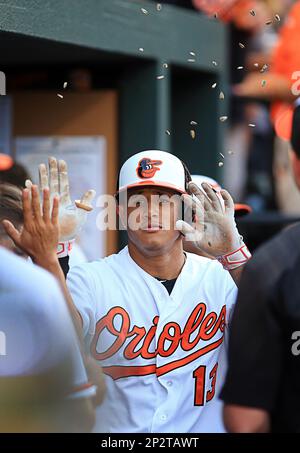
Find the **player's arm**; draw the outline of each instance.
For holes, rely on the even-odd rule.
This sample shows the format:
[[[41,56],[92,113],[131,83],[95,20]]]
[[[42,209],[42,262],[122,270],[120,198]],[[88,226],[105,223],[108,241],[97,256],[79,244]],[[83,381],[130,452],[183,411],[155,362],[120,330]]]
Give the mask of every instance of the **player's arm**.
[[[269,73],[263,74],[255,72],[245,77],[245,79],[239,84],[233,86],[232,91],[236,96],[267,100],[281,100],[287,102],[292,102],[295,98],[291,89],[291,80],[287,77],[283,75],[274,73]]]
[[[253,433],[270,431],[270,415],[274,409],[280,389],[283,361],[283,346],[282,342],[283,334],[278,317],[275,313],[282,311],[282,307],[279,288],[270,286],[265,276],[265,265],[262,259],[262,255],[258,252],[250,262],[243,274],[239,290],[237,302],[230,325],[228,369],[226,379],[220,397],[224,402],[224,422],[228,431],[237,433],[248,432]],[[267,258],[272,260],[272,254]]]
[[[34,258],[32,257],[33,261],[39,266],[43,268],[51,273],[56,277],[59,283],[61,288],[67,304],[75,325],[76,330],[80,339],[81,343],[83,342],[82,335],[82,319],[73,301],[67,286],[64,273],[60,265],[60,264],[55,251],[52,255],[48,254],[37,256]]]
[[[225,190],[221,190],[219,195],[209,184],[202,183],[203,192],[195,183],[189,182],[189,189],[191,195],[183,195],[183,199],[187,208],[185,212],[194,211],[196,220],[191,224],[182,220],[177,221],[176,225],[177,229],[181,231],[184,236],[186,241],[190,241],[200,254],[208,255],[216,259],[222,264],[223,268],[229,271],[234,281],[238,285],[246,262],[250,259],[251,255],[242,238],[237,229],[234,216],[234,203],[229,193]]]
[[[239,285],[242,275],[243,271],[245,267],[245,264],[244,264],[239,267],[235,269],[229,270],[229,272],[236,285],[236,286],[240,286]]]
[[[266,433],[270,431],[270,417],[267,411],[260,409],[229,404],[225,406],[223,412],[224,423],[226,428],[228,432],[235,433]]]

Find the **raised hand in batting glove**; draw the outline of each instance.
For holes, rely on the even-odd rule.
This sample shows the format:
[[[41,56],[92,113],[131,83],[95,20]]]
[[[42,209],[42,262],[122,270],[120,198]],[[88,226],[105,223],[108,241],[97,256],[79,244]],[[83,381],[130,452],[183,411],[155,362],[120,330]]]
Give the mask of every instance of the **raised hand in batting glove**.
[[[231,196],[226,190],[221,190],[218,194],[209,184],[203,183],[202,185],[203,191],[194,183],[190,181],[189,186],[190,195],[183,195],[183,200],[186,208],[184,213],[187,214],[193,210],[195,214],[194,220],[192,223],[182,220],[176,221],[176,227],[185,237],[185,241],[192,241],[193,245],[200,251],[213,257],[219,257],[232,252],[240,248],[243,243],[235,222],[234,213],[234,203]]]
[[[84,194],[80,200],[77,200],[73,203],[70,196],[68,171],[66,162],[62,160],[57,161],[55,157],[49,157],[49,172],[45,164],[39,164],[39,187],[41,192],[48,187],[50,191],[50,202],[57,196],[59,199],[59,214],[58,218],[59,224],[59,242],[57,252],[59,257],[66,256],[71,247],[71,243],[73,242],[85,223],[87,218],[87,213],[93,209],[91,203],[95,196],[95,190],[89,190]],[[26,180],[26,186],[29,190],[32,185],[31,180]]]

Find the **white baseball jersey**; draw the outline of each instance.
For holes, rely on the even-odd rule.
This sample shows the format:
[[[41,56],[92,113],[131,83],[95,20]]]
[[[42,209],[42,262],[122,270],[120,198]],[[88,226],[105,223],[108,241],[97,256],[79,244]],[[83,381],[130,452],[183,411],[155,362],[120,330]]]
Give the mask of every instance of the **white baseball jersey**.
[[[95,387],[89,383],[80,351],[76,333],[64,299],[56,280],[52,275],[22,258],[18,257],[0,246],[0,330],[2,341],[2,347],[0,353],[0,376],[22,376],[42,373],[61,362],[66,357],[70,357],[73,369],[70,396],[72,398],[95,396]]]
[[[71,269],[68,275],[68,284],[73,300],[82,316],[84,335],[92,356],[100,362],[106,375],[107,393],[104,403],[97,409],[96,432],[169,432],[223,432],[222,413],[222,403],[217,397],[225,378],[225,354],[223,340],[229,313],[235,301],[237,289],[230,275],[218,262],[188,253],[186,262],[170,295],[162,283],[147,273],[136,264],[125,247],[121,252],[92,263],[86,263]]]

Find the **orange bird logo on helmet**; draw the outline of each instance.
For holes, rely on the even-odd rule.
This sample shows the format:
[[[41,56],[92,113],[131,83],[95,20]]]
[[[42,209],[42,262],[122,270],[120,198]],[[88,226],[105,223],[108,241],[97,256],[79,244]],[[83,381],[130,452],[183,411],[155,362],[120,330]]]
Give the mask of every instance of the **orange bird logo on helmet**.
[[[138,166],[136,170],[138,177],[142,178],[143,179],[153,178],[156,172],[160,170],[158,166],[162,164],[162,160],[153,160],[149,158],[144,158],[139,161]]]

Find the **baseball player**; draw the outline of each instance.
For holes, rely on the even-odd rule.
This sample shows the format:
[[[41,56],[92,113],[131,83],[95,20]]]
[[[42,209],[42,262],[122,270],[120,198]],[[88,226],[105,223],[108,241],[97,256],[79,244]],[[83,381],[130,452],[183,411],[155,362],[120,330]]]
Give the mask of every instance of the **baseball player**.
[[[127,229],[128,245],[118,253],[91,263],[85,263],[70,270],[64,290],[76,323],[81,329],[86,346],[101,365],[106,376],[107,393],[103,404],[97,408],[95,432],[223,432],[222,405],[218,397],[226,370],[226,360],[223,341],[231,310],[234,305],[237,291],[236,285],[243,266],[251,256],[239,234],[234,221],[234,203],[226,190],[220,192],[223,204],[209,185],[203,184],[205,194],[192,182],[188,170],[178,158],[166,152],[155,150],[147,150],[131,156],[122,166],[119,176],[117,196],[117,208],[122,225]],[[64,286],[54,246],[42,252],[33,246],[31,252],[35,261],[56,275]],[[23,235],[38,237],[38,242],[47,241],[45,230],[34,224],[21,234],[16,233],[11,225],[6,225],[7,231],[20,248],[24,248]],[[64,192],[62,199],[66,201],[66,166],[58,163],[53,158],[50,162],[50,175],[57,174]],[[212,260],[183,251],[183,237],[191,241],[199,248],[218,259]],[[31,189],[36,214],[40,212],[37,187]],[[192,222],[182,219],[183,205],[192,215]],[[47,182],[43,166],[44,200]],[[27,188],[24,197],[29,197]]]

